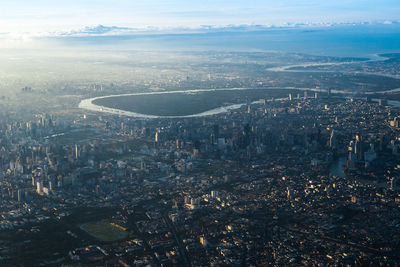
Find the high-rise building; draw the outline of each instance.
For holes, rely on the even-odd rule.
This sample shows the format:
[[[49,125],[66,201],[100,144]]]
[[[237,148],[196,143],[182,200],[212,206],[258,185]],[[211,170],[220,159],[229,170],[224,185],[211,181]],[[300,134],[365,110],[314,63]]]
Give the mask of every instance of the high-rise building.
[[[155,137],[155,142],[158,143],[159,139],[159,134],[160,133],[156,132]]]
[[[219,196],[219,192],[217,191],[213,191],[215,190],[211,191],[211,198],[215,199]]]
[[[75,158],[76,160],[79,159],[79,153],[80,155],[79,146],[78,144],[75,144],[75,148],[74,153],[75,151],[74,155],[75,153]]]
[[[394,177],[390,180],[390,189],[392,190],[396,190],[398,186],[398,178]]]
[[[49,190],[52,191],[54,190],[54,185],[53,181],[49,181]]]
[[[382,106],[386,106],[388,103],[388,101],[384,99],[379,99],[378,102],[379,105]]]
[[[354,152],[356,155],[358,160],[361,160],[362,158],[362,140],[360,136],[358,135],[356,135],[356,140],[354,146]]]
[[[335,147],[336,149],[336,134],[334,130],[332,130],[331,133],[329,143],[330,148],[334,149]]]
[[[203,236],[201,236],[200,239],[200,244],[204,247],[206,247],[208,244],[207,239]]]
[[[23,199],[23,192],[20,188],[17,192],[17,196],[18,202],[21,202]]]
[[[36,185],[37,187],[36,192],[39,194],[43,194],[43,181],[37,181]]]

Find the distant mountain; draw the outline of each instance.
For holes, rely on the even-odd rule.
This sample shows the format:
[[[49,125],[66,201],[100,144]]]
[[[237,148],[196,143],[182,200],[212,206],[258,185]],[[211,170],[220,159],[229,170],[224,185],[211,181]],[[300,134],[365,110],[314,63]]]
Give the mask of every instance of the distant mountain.
[[[397,28],[400,27],[400,21],[389,21],[367,21],[357,22],[335,23],[286,23],[279,25],[269,24],[271,25],[255,24],[225,25],[201,25],[197,27],[155,27],[151,26],[139,28],[130,27],[98,25],[92,26],[88,26],[78,29],[73,29],[68,31],[46,32],[0,32],[0,40],[28,40],[46,38],[68,38],[113,37],[119,37],[123,38],[128,37],[151,35],[186,34],[224,33],[268,32],[289,30],[295,30],[297,29],[306,31],[337,28],[344,27],[352,28],[361,27],[379,27],[383,29]]]
[[[88,26],[81,29],[76,30],[72,30],[68,32],[63,32],[55,33],[55,35],[62,36],[70,36],[79,35],[77,36],[84,35],[104,35],[112,33],[123,33],[135,31],[137,29],[125,27],[111,26],[98,25],[92,27]]]
[[[322,28],[346,26],[378,25],[400,25],[400,21],[387,21],[375,22],[363,21],[365,22],[333,23],[288,23],[280,25],[254,25],[250,24],[234,25],[226,25],[222,26],[218,25],[202,25],[198,27],[185,27],[167,28],[153,27],[137,28],[113,26],[107,26],[101,25],[93,26],[89,26],[76,30],[72,30],[68,32],[58,32],[50,33],[48,36],[62,37],[96,36],[137,35],[138,34],[171,34],[199,33],[222,32],[237,32],[260,31],[279,29],[293,29]]]

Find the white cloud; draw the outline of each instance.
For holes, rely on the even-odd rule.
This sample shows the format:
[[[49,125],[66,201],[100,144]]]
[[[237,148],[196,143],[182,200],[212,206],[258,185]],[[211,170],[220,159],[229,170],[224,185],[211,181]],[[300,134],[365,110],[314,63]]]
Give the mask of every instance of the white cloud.
[[[268,24],[281,25],[291,23],[333,23],[372,20],[400,20],[400,6],[397,0],[305,0],[216,0],[189,1],[185,0],[115,0],[111,1],[103,0],[71,0],[67,1],[61,0],[57,1],[51,0],[14,0],[12,1],[0,1],[0,32],[11,32],[19,34],[41,32],[65,32],[88,25],[118,25],[124,27],[140,28],[155,27],[165,28],[188,27],[199,27],[203,25],[213,25],[222,26],[232,24]]]

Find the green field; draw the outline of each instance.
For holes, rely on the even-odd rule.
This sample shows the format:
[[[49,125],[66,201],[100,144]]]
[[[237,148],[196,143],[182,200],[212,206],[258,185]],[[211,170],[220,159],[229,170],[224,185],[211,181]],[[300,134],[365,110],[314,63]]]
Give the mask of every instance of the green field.
[[[164,93],[144,95],[128,95],[107,97],[94,100],[93,104],[142,114],[160,116],[184,116],[197,114],[217,108],[233,104],[246,103],[246,101],[254,101],[273,97],[277,98],[282,97],[287,97],[289,93],[299,93],[303,96],[304,92],[296,90],[251,89],[241,90],[228,90],[221,89],[214,91],[202,91],[186,93],[179,92],[166,94]]]
[[[112,224],[112,222],[106,220],[104,221],[103,221],[87,223],[80,225],[80,228],[87,233],[92,236],[99,240],[109,242],[120,240],[126,238],[128,235],[127,231],[124,230],[115,225]]]

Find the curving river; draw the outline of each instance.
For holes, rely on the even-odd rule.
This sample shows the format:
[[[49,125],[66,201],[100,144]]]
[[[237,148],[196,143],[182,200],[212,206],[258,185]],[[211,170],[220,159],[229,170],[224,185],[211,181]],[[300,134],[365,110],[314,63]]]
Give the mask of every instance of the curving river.
[[[192,90],[178,91],[156,92],[135,93],[115,95],[103,96],[86,99],[82,100],[79,104],[79,108],[85,109],[91,111],[102,112],[119,115],[141,118],[146,118],[150,119],[155,118],[188,118],[209,116],[227,112],[230,110],[238,109],[247,104],[248,103],[242,103],[219,107],[203,112],[195,114],[180,116],[166,116],[152,115],[133,112],[119,109],[111,108],[104,106],[94,104],[93,102],[100,99],[108,98],[112,97],[131,96],[150,95],[173,94],[181,94],[207,92],[229,91],[248,90],[255,90],[251,88],[224,88],[222,89],[210,89]],[[277,89],[296,89],[291,87],[289,88],[274,88]],[[252,104],[258,103],[260,101],[253,101]],[[275,100],[284,100],[284,98],[279,98]],[[273,88],[267,88],[270,89],[275,89]]]
[[[149,95],[172,94],[181,94],[207,92],[226,91],[249,90],[254,90],[254,88],[223,88],[219,89],[208,89],[177,91],[155,92],[135,93],[115,95],[103,96],[96,97],[82,100],[79,104],[79,108],[92,111],[127,116],[131,117],[151,119],[158,118],[188,118],[209,116],[223,113],[243,107],[246,103],[235,104],[216,108],[200,113],[182,116],[163,116],[144,114],[118,109],[108,107],[94,104],[95,100],[113,97],[130,96]],[[291,70],[291,68],[297,67],[320,66],[324,66],[339,65],[359,63],[360,62],[338,62],[334,63],[328,62],[330,63],[309,63],[276,67],[267,69],[268,71],[281,72],[315,72],[308,70]],[[290,87],[272,87],[264,89],[311,91],[318,92],[327,92],[323,89]],[[384,91],[368,92],[363,93],[364,97],[371,94],[378,94],[392,92],[399,92],[400,88],[393,89]],[[388,58],[376,54],[370,59],[364,62],[379,61],[383,61]],[[350,97],[356,94],[337,90],[331,90],[332,93],[339,94],[344,94]],[[400,108],[400,101],[389,100],[388,104]],[[396,78],[400,78],[399,76],[395,76],[382,74],[368,73],[364,73],[366,74]],[[319,72],[331,72],[329,71],[316,71]],[[361,98],[359,94],[357,94],[357,98]],[[378,99],[373,99],[373,101],[378,101]],[[259,101],[255,101],[251,103],[256,103]],[[276,99],[279,100],[286,100],[284,99]]]

